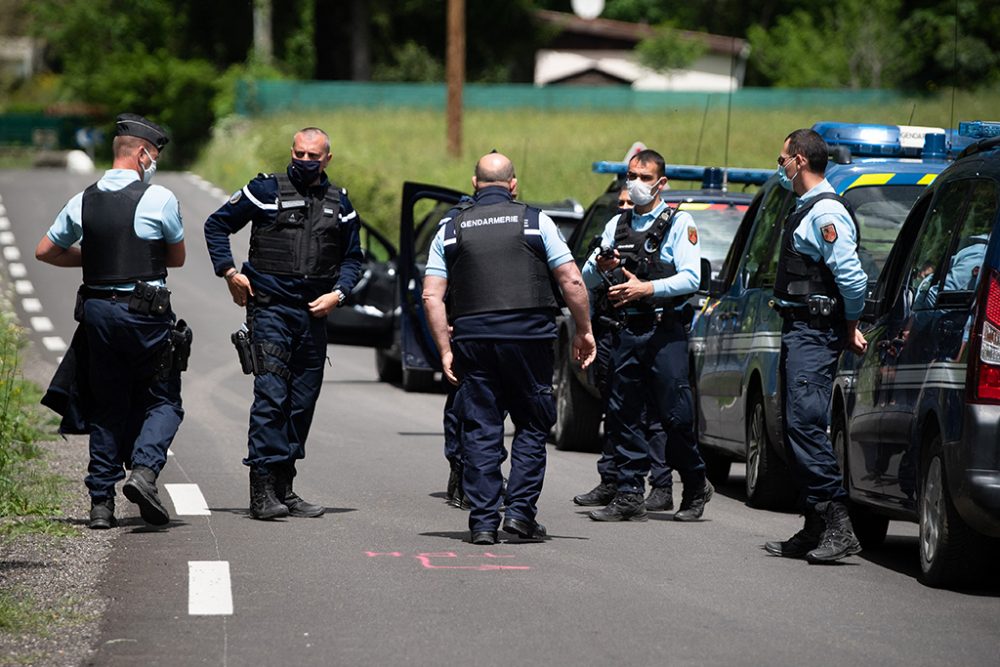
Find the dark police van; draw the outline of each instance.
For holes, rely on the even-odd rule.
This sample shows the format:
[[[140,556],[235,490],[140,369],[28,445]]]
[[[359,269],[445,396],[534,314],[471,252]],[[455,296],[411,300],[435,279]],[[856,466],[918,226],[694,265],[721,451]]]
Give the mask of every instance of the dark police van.
[[[698,226],[703,258],[703,281],[720,270],[734,236],[753,197],[751,193],[729,191],[726,184],[762,185],[772,172],[755,169],[733,169],[688,165],[666,165],[666,176],[673,181],[701,182],[698,189],[668,189],[661,192],[661,199],[671,206],[690,213]],[[600,433],[603,411],[595,377],[596,364],[583,371],[571,360],[571,342],[575,332],[572,317],[562,317],[559,324],[554,385],[557,408],[557,420],[553,430],[553,438],[558,449],[597,451],[601,448]],[[608,162],[595,162],[593,169],[597,173],[614,175],[614,179],[588,209],[582,222],[567,242],[575,260],[581,268],[591,253],[591,242],[602,233],[608,221],[618,213],[618,195],[624,185],[628,162]],[[699,308],[701,296],[693,300]]]
[[[732,460],[746,460],[746,501],[754,507],[787,507],[797,493],[788,473],[781,444],[778,383],[781,319],[771,307],[783,223],[797,196],[779,186],[777,178],[771,178],[755,197],[740,226],[719,277],[712,283],[709,300],[696,322],[690,340],[692,380],[697,406],[697,436],[712,481],[726,481]],[[921,193],[946,166],[950,150],[952,155],[970,141],[951,132],[930,128],[830,123],[819,123],[814,126],[831,147],[831,161],[825,175],[835,190],[852,204],[861,228],[860,256],[870,284],[874,285],[908,211]]]
[[[984,565],[996,571],[998,560],[986,561],[1000,534],[1000,232],[1000,123],[960,123],[960,133],[981,140],[965,149],[919,198],[906,220],[867,303],[861,326],[870,347],[864,356],[844,354],[838,371],[832,402],[832,438],[845,471],[855,529],[867,548],[883,541],[889,519],[918,521],[921,579],[929,585],[944,586],[972,579]]]

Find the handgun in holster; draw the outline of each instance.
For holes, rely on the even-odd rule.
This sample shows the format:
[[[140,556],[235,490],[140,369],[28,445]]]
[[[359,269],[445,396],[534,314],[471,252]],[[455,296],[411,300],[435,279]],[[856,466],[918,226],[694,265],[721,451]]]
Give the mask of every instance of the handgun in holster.
[[[244,322],[239,329],[231,334],[231,340],[237,352],[242,372],[247,375],[254,374],[255,369],[253,348],[250,338],[250,330]]]
[[[192,330],[182,318],[171,328],[169,337],[164,343],[158,358],[156,368],[156,375],[157,379],[164,381],[169,379],[173,372],[179,373],[187,370],[193,336]]]

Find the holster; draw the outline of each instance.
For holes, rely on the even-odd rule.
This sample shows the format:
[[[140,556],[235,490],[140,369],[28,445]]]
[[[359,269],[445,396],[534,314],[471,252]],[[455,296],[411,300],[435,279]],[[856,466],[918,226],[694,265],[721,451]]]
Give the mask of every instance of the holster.
[[[231,341],[236,349],[242,372],[247,375],[254,374],[254,361],[250,337],[250,333],[246,323],[243,323],[239,329],[231,335]]]
[[[173,371],[179,373],[187,370],[193,339],[193,332],[184,319],[179,319],[171,330],[169,340],[164,344],[157,362],[156,371],[157,378],[161,380],[168,380]]]
[[[238,330],[231,335],[231,341],[236,349],[243,374],[258,376],[267,373],[272,373],[286,380],[290,378],[291,374],[286,365],[291,357],[290,353],[273,343],[266,341],[252,343],[250,331],[245,322]],[[277,363],[276,359],[282,363]]]

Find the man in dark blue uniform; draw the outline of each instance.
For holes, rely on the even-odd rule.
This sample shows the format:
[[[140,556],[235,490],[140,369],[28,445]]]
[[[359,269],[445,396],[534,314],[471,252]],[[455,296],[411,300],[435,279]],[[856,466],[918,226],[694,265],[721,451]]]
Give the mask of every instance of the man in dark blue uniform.
[[[526,539],[546,539],[546,530],[535,518],[545,470],[545,441],[556,417],[552,385],[557,304],[551,279],[557,282],[577,326],[573,344],[574,358],[587,366],[595,356],[586,290],[571,254],[553,221],[539,210],[514,201],[517,183],[512,162],[495,151],[478,160],[473,181],[475,200],[441,228],[432,243],[425,275],[423,296],[430,328],[441,355],[443,371],[451,384],[460,384],[457,400],[464,452],[463,484],[471,506],[469,525],[473,544],[495,545],[501,522],[502,482],[501,466],[505,410],[515,425],[503,530]],[[449,336],[449,315],[454,329]],[[446,291],[450,302],[446,312]]]
[[[604,281],[600,274],[621,270],[620,281],[607,289],[609,301],[620,310],[620,327],[615,332],[611,360],[612,374],[606,426],[616,447],[615,461],[618,471],[617,496],[604,508],[588,514],[595,521],[645,521],[647,517],[643,478],[651,454],[646,422],[657,416],[667,435],[665,453],[667,465],[679,472],[683,485],[682,502],[673,519],[680,521],[698,521],[713,493],[695,439],[692,391],[689,384],[687,340],[691,312],[686,300],[699,287],[701,254],[697,229],[689,213],[669,209],[659,196],[666,184],[664,158],[654,150],[642,150],[630,160],[626,180],[635,208],[611,219],[602,234],[602,247],[614,252],[596,252],[584,265],[583,276],[592,290]]]
[[[167,451],[182,420],[180,368],[172,363],[174,318],[165,284],[167,269],[182,266],[186,256],[178,201],[168,189],[150,184],[159,154],[169,140],[161,127],[136,114],[122,114],[117,117],[113,165],[100,180],[69,200],[35,250],[37,259],[58,266],[83,268],[76,315],[86,347],[75,351],[78,367],[89,368],[86,385],[79,388],[89,396],[87,420],[90,432],[90,461],[86,483],[91,495],[90,529],[105,529],[115,525],[114,508],[115,484],[124,477],[123,464],[131,465],[132,472],[122,490],[127,499],[137,504],[143,519],[154,526],[169,523],[169,514],[159,499],[155,481],[166,461]]]
[[[325,170],[331,159],[329,136],[313,126],[294,134],[290,163],[284,173],[261,174],[237,192],[205,222],[205,237],[216,274],[225,279],[234,303],[247,308],[250,353],[254,376],[254,400],[251,408],[247,458],[243,461],[250,469],[250,508],[253,518],[265,520],[287,516],[318,517],[326,511],[323,506],[306,502],[293,491],[296,461],[305,457],[305,445],[322,383],[326,350],[326,317],[332,308],[341,305],[358,280],[362,258],[357,214],[344,191],[328,180]],[[249,259],[237,270],[228,237],[251,223]]]
[[[857,253],[861,233],[848,203],[837,195],[825,176],[829,148],[820,135],[810,129],[799,129],[787,136],[778,159],[778,175],[782,186],[793,191],[800,198],[784,224],[774,289],[775,305],[783,319],[781,355],[779,365],[782,394],[782,422],[784,443],[792,464],[793,475],[800,488],[800,498],[806,519],[803,529],[784,542],[767,542],[764,549],[775,555],[825,564],[861,552],[850,521],[843,477],[827,431],[833,381],[839,355],[844,348],[863,355],[868,344],[857,328],[857,320],[863,309],[868,281]]]

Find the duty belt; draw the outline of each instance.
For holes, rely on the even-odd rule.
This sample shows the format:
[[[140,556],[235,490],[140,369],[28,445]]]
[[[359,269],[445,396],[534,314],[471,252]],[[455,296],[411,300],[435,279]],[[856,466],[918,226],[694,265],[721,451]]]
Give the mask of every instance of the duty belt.
[[[621,321],[622,327],[632,333],[644,333],[653,329],[662,322],[671,320],[672,315],[663,311],[656,311],[647,313],[624,313]]]
[[[815,315],[810,313],[808,307],[804,306],[784,306],[780,305],[775,302],[771,302],[770,305],[785,321],[794,322],[803,322],[816,329],[832,329],[835,323],[835,318],[831,316]]]

